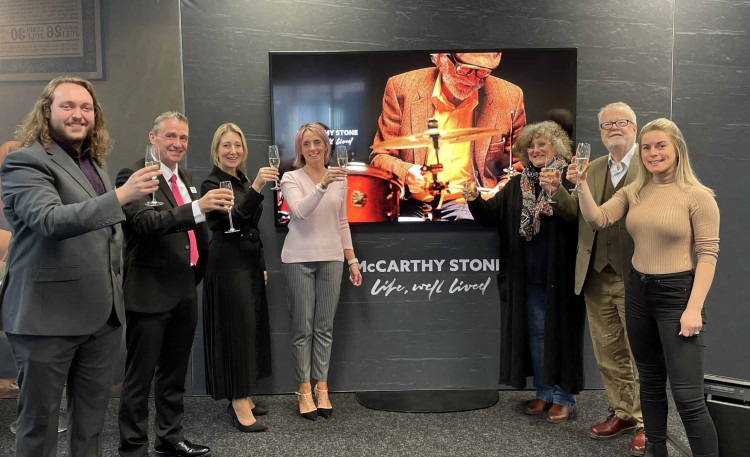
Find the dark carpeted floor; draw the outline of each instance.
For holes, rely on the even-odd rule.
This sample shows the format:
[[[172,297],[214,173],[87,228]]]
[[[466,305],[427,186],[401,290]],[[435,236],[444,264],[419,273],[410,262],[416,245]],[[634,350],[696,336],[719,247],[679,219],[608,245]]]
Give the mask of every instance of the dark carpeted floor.
[[[498,403],[492,408],[460,413],[420,414],[397,413],[369,410],[358,404],[354,394],[331,394],[335,413],[331,419],[306,420],[296,415],[296,399],[293,395],[259,396],[253,398],[272,411],[259,419],[270,428],[264,433],[242,433],[231,427],[226,411],[226,402],[216,402],[206,397],[186,398],[185,437],[191,441],[211,446],[213,457],[278,456],[352,457],[357,456],[572,456],[627,456],[631,435],[624,435],[611,440],[599,441],[588,438],[588,426],[607,418],[607,402],[605,392],[597,390],[581,393],[574,419],[561,424],[548,424],[542,416],[523,415],[524,402],[532,397],[532,392],[500,391]],[[15,415],[16,400],[4,399],[0,401],[0,456],[13,456],[14,438],[8,427]],[[104,432],[104,456],[117,456],[118,434],[116,420],[118,400],[112,399]],[[669,431],[684,442],[685,434],[671,403]],[[58,456],[68,456],[67,439],[60,433]],[[670,457],[680,456],[679,452],[670,445]]]

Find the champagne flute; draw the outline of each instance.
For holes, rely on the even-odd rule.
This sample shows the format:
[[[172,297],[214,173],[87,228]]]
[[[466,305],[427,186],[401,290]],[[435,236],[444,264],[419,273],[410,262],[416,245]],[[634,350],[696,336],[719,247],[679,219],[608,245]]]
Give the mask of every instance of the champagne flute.
[[[472,195],[477,189],[478,187],[478,172],[475,170],[473,170],[470,176],[467,180],[466,185]],[[465,200],[465,203],[468,208],[468,200]]]
[[[280,157],[278,147],[275,145],[270,145],[268,148],[269,163],[271,167],[278,169],[280,165]],[[281,190],[278,180],[275,180],[274,185],[270,190]]]
[[[591,148],[590,144],[586,143],[579,143],[577,148],[576,157],[576,170],[579,177],[583,172],[585,168],[588,164],[590,158]],[[580,179],[577,179],[576,184],[572,192],[581,192]]]
[[[344,145],[336,146],[337,156],[337,162],[339,167],[343,168],[347,168],[348,162],[349,157],[347,147]]]
[[[555,164],[556,160],[555,156],[548,157],[546,166],[542,169],[542,173],[544,173],[546,178],[550,180],[554,179],[558,170]],[[549,203],[555,203],[552,197],[552,193],[548,191],[545,191],[546,195],[546,201]]]
[[[144,166],[147,167],[155,165],[160,165],[160,154],[159,149],[157,145],[149,145],[146,149],[145,161]],[[163,202],[157,201],[155,198],[155,191],[152,195],[152,200],[145,203],[146,206],[150,206],[154,207],[163,205]],[[158,179],[155,175],[152,179]]]
[[[234,233],[240,231],[233,227],[232,214],[231,215],[232,205],[228,206],[228,214],[230,225],[230,229],[224,232],[225,233]],[[225,189],[232,190],[232,185],[230,181],[221,181],[220,184],[220,188]]]

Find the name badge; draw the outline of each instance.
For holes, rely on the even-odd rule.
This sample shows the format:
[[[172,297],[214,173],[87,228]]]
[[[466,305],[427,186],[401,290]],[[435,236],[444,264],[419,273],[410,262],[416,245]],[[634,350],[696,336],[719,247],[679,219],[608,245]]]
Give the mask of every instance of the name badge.
[[[196,188],[192,186],[191,185],[190,190],[192,194],[196,194],[197,192]]]

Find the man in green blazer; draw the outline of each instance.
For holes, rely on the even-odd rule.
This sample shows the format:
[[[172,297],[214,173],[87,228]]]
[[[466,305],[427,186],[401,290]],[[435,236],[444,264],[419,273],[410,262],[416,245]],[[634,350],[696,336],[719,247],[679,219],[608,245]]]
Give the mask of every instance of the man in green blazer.
[[[607,419],[589,428],[589,436],[594,439],[609,439],[636,430],[630,449],[631,455],[644,455],[645,439],[639,394],[638,374],[627,337],[625,322],[625,280],[632,269],[633,242],[626,230],[624,220],[602,231],[594,232],[579,213],[579,231],[576,264],[575,291],[578,295],[582,290],[586,301],[588,319],[594,352],[611,408],[611,413]],[[626,103],[616,102],[602,108],[598,116],[601,139],[609,154],[591,161],[588,174],[589,186],[596,202],[600,205],[608,200],[616,191],[636,180],[637,168],[630,160],[640,160],[635,142],[637,130],[636,115]],[[577,195],[570,195],[561,185],[555,193],[553,206],[577,206]],[[577,182],[577,169],[571,164],[566,177],[571,182]]]

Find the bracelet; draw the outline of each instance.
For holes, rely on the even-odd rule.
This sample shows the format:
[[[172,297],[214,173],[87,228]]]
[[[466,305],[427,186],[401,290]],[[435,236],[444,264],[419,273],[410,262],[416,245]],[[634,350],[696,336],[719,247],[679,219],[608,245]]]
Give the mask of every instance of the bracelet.
[[[327,188],[327,186],[325,186],[321,183],[323,182],[321,180],[318,184],[318,185],[322,190],[326,190]]]
[[[357,258],[356,257],[347,261],[349,267],[350,266],[354,264],[358,264],[359,262]]]

